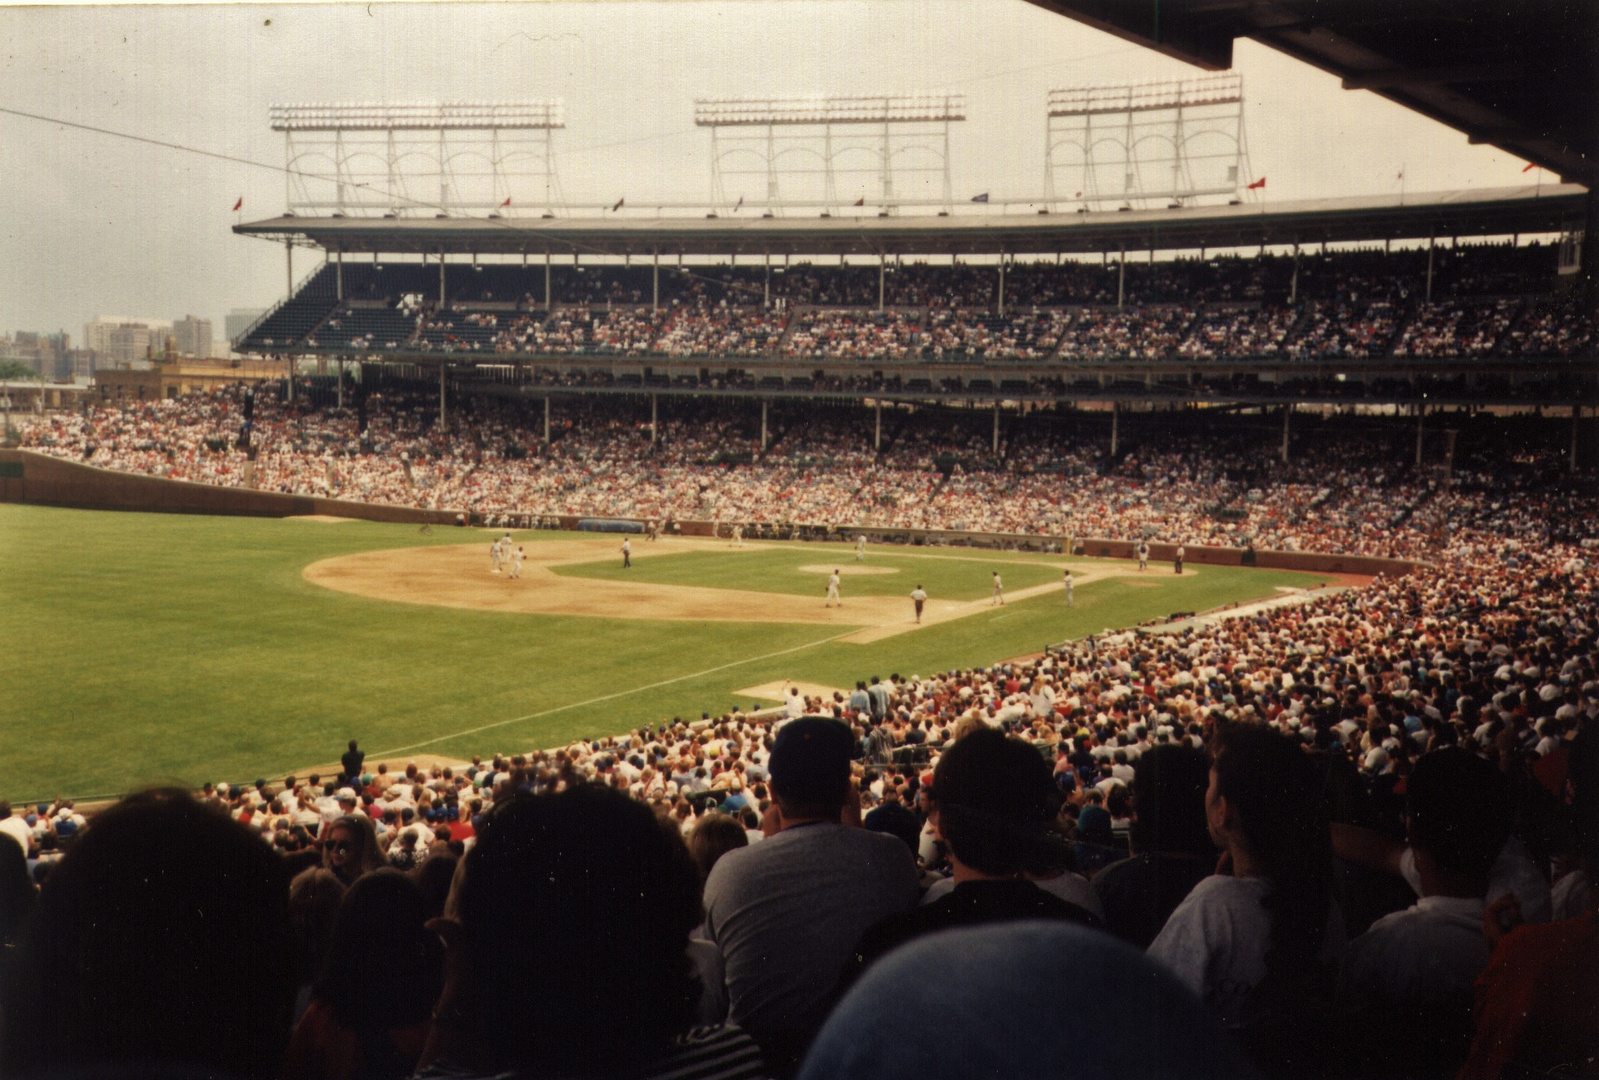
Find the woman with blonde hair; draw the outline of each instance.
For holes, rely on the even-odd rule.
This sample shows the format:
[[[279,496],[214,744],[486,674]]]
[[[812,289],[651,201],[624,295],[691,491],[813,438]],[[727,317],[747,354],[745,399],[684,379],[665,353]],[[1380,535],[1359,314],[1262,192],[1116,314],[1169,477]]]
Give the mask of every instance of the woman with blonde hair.
[[[338,818],[330,825],[322,842],[323,867],[333,873],[346,888],[363,875],[384,866],[385,860],[379,846],[374,826],[369,818],[356,815],[346,815]]]

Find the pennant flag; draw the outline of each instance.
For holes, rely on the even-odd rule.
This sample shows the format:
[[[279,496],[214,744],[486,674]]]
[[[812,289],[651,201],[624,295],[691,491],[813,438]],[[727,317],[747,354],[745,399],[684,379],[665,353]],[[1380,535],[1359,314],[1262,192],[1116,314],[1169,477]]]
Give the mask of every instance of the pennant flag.
[[[625,197],[621,197],[611,209],[613,213],[622,208],[625,202]]]
[[[511,197],[508,196],[500,205],[501,208],[505,208],[511,206]]]
[[[864,197],[862,197],[857,199],[853,205],[856,206],[864,206]]]
[[[1252,190],[1263,189],[1266,184],[1266,179],[1264,176],[1257,180],[1247,185],[1247,190]]]
[[[735,213],[741,207],[744,200],[744,197],[741,195],[738,199],[734,209]]]
[[[242,194],[233,206],[231,211],[238,212],[242,207]]]
[[[1523,174],[1524,173],[1538,167],[1536,163],[1529,163],[1521,170]]]
[[[1397,174],[1396,179],[1402,181],[1404,178],[1404,168],[1402,167]]]
[[[985,192],[972,197],[970,201],[974,203],[983,203],[985,204],[989,202],[990,193]]]

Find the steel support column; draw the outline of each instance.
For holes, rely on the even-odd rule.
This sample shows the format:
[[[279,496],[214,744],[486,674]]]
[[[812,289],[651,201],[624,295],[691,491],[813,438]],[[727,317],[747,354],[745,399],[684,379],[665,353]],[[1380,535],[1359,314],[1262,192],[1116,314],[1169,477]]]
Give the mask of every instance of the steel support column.
[[[544,306],[547,314],[552,306],[551,254],[547,249],[544,255],[545,283],[544,296]]]
[[[882,409],[880,401],[875,404],[875,421],[874,444],[874,452],[881,452],[882,430]]]
[[[1112,401],[1111,455],[1114,457],[1118,451],[1119,435],[1119,402]]]
[[[650,439],[651,445],[656,445],[658,438],[658,395],[652,393],[651,398],[651,412]]]
[[[1570,437],[1569,472],[1574,475],[1578,472],[1579,430],[1582,407],[1579,405],[1572,405],[1572,420]]]
[[[441,363],[439,374],[439,424],[442,429],[447,425],[446,401],[446,365]]]
[[[1423,457],[1424,424],[1426,405],[1417,405],[1417,414],[1416,442],[1415,453],[1415,466],[1418,470],[1422,467]]]
[[[1125,291],[1125,244],[1120,249],[1119,261],[1117,309],[1120,310],[1124,307]]]
[[[1294,407],[1292,402],[1284,407],[1281,453],[1282,460],[1286,465],[1290,460],[1290,422]]]
[[[547,395],[544,397],[543,424],[543,442],[547,446],[551,443],[551,397]]]
[[[653,253],[652,270],[652,312],[658,311],[659,303],[659,251],[657,250]]]
[[[336,252],[336,260],[335,264],[336,272],[336,300],[342,302],[344,298],[344,286],[342,248]]]
[[[1001,402],[996,398],[993,407],[992,440],[992,451],[996,456],[999,450],[1000,434],[1000,422]]]
[[[768,413],[769,401],[763,398],[761,404],[761,422],[760,449],[764,453],[767,448],[768,440]]]

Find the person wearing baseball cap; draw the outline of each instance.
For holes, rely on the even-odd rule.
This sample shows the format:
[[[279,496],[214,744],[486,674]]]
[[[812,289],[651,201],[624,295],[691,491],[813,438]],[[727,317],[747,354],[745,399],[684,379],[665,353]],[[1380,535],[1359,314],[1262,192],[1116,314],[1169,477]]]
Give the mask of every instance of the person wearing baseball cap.
[[[825,1016],[834,984],[860,934],[883,917],[912,908],[918,898],[919,880],[915,862],[905,845],[895,837],[845,825],[841,820],[851,793],[851,758],[856,742],[848,726],[830,718],[800,717],[785,724],[773,743],[768,766],[776,811],[776,832],[762,843],[728,852],[715,864],[704,886],[705,932],[724,954],[731,1018],[760,1042],[768,1064],[779,1076],[792,1071]]]

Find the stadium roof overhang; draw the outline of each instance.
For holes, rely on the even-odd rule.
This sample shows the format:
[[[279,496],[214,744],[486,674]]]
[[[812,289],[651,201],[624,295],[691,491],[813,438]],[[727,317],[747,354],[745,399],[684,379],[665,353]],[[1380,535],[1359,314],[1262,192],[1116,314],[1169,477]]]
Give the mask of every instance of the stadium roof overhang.
[[[1234,39],[1248,37],[1340,77],[1346,89],[1367,89],[1466,134],[1471,142],[1490,144],[1551,170],[1566,181],[1591,185],[1599,174],[1599,124],[1595,124],[1595,103],[1599,101],[1599,5],[1586,0],[1509,3],[1499,0],[1038,0],[1037,5],[1210,71],[1231,68]]]
[[[635,256],[716,255],[941,255],[1085,253],[1237,247],[1546,233],[1572,228],[1583,220],[1586,190],[1572,184],[1389,196],[1332,198],[1273,204],[1245,204],[1142,211],[916,217],[575,219],[561,218],[308,218],[287,216],[233,226],[237,234],[280,240],[303,240],[332,252],[398,254],[413,253]]]

